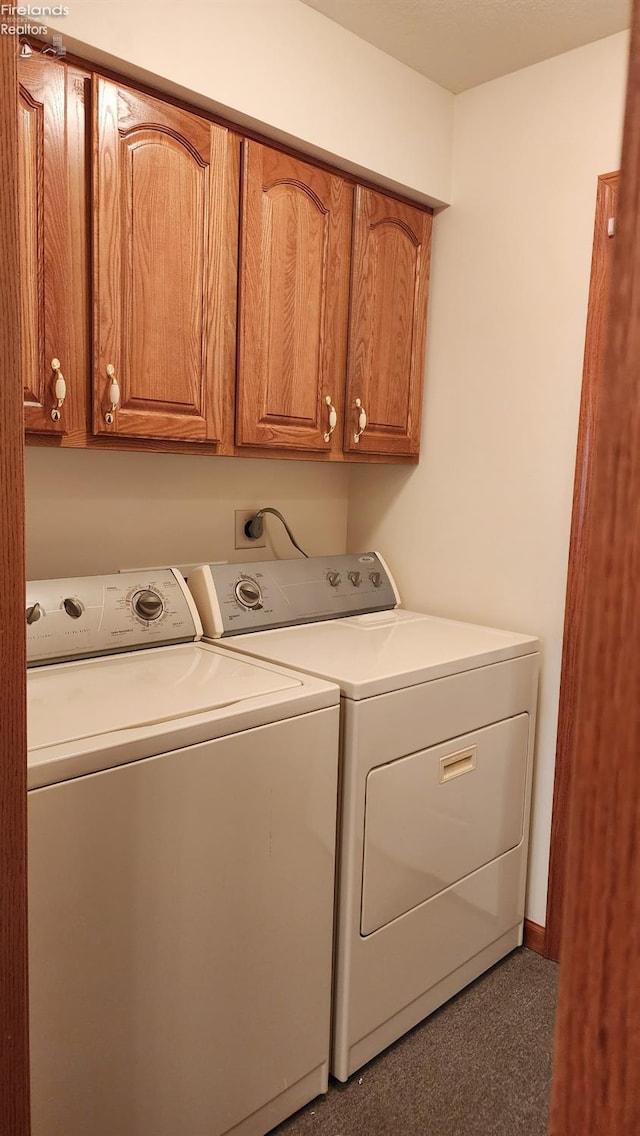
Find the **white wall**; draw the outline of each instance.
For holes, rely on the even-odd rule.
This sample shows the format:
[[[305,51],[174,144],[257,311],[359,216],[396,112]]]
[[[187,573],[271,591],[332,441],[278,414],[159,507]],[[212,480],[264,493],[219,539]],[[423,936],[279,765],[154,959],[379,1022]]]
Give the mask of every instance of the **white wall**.
[[[226,560],[238,561],[296,556],[276,518],[266,519],[268,543],[266,549],[234,551],[234,509],[276,506],[287,519],[299,544],[312,556],[346,551],[347,499],[347,470],[344,466],[319,467],[316,463],[181,455],[26,448],[26,527],[27,579],[39,579],[114,571],[120,568]]]
[[[245,125],[253,125],[279,140],[292,142],[314,156],[327,157],[355,173],[367,175],[390,188],[402,188],[420,201],[449,202],[454,95],[296,0],[166,0],[111,2],[104,0],[70,0],[68,16],[48,22],[62,36],[68,49],[189,99]]]
[[[275,138],[293,140],[310,154],[330,156],[346,168],[372,176],[383,185],[401,186],[420,199],[446,201],[450,193],[453,96],[296,0],[198,0],[113,3],[73,0],[67,17],[48,22],[62,34],[67,49],[231,117],[235,122],[256,125]],[[313,553],[345,551],[348,473],[344,468],[304,463],[162,455],[31,450],[27,451],[27,570],[30,578],[106,571],[127,564],[252,558],[252,554],[233,550],[233,508],[269,504],[285,512],[301,544]],[[292,553],[275,520],[267,523],[275,544],[253,557]]]
[[[455,110],[453,207],[436,217],[421,462],[412,472],[396,468],[354,469],[351,480],[348,541],[350,549],[378,546],[388,557],[408,607],[537,634],[544,642],[527,915],[544,925],[567,555],[597,175],[618,168],[626,72],[627,35],[622,33],[458,95]]]

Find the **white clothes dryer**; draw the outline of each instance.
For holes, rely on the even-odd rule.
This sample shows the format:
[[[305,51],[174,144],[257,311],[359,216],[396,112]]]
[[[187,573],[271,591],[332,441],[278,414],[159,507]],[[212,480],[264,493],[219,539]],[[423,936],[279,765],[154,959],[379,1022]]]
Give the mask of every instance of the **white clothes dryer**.
[[[201,567],[188,578],[207,635],[229,649],[337,682],[342,693],[338,890],[331,1072],[342,1081],[522,941],[538,665],[538,642],[534,637],[437,618],[398,608],[398,593],[383,559],[374,552],[361,555]]]
[[[28,760],[30,986],[33,1136],[261,1136],[328,1086],[339,690],[333,685],[256,660],[243,660],[202,641],[196,609],[179,573],[170,570],[34,582],[27,589],[29,755]]]

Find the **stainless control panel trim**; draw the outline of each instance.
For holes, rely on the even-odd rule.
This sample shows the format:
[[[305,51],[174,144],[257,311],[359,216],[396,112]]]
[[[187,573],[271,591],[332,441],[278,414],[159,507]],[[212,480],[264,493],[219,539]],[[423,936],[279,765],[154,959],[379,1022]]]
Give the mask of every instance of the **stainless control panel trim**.
[[[28,581],[26,592],[27,664],[32,666],[198,640],[202,634],[202,627],[192,598],[180,573],[170,567],[157,570],[49,580]]]
[[[395,584],[382,558],[375,552],[324,557],[231,564],[211,564],[202,566],[189,574],[188,583],[199,610],[206,637],[213,638],[242,634],[393,609],[398,605],[399,599]]]

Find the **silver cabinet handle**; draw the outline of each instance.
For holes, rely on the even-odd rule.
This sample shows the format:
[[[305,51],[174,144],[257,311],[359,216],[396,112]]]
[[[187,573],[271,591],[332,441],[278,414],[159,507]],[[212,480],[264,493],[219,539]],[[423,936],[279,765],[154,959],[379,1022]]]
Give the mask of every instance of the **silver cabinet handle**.
[[[56,404],[51,411],[51,417],[54,422],[58,422],[62,416],[60,412],[65,400],[67,391],[64,377],[62,374],[60,360],[55,356],[51,361],[51,368],[55,376],[55,382],[54,389]]]
[[[359,412],[358,417],[358,428],[353,437],[354,443],[359,443],[360,438],[367,426],[367,417],[365,409],[363,406],[360,398],[356,398],[354,403],[355,407]]]
[[[325,398],[325,402],[329,410],[328,421],[328,429],[323,436],[326,443],[330,442],[333,433],[337,423],[337,412],[335,408],[332,404],[331,396],[327,395]]]
[[[110,363],[106,368],[107,375],[110,379],[109,392],[110,409],[105,415],[105,420],[108,425],[113,424],[115,412],[120,402],[120,389],[119,384],[115,375],[115,369],[114,365]]]

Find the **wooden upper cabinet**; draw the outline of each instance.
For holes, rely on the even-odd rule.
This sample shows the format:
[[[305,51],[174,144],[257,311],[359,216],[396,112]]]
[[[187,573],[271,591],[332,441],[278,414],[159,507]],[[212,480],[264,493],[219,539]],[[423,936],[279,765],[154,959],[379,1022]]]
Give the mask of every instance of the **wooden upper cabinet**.
[[[231,448],[233,437],[233,394],[235,353],[238,216],[239,140],[227,130],[189,112],[94,76],[95,131],[94,165],[94,432],[145,438],[216,442],[224,449]]]
[[[34,54],[29,58],[19,60],[19,223],[25,429],[29,431],[63,434],[69,425],[69,390],[79,377],[73,373],[70,356],[71,340],[68,320],[74,285],[70,255],[68,180],[66,145],[66,72],[63,66]]]
[[[204,116],[36,53],[20,62],[19,144],[21,289],[24,360],[25,427],[32,443],[104,447],[109,436],[126,449],[206,448],[207,453],[255,452],[336,459],[411,460],[418,456],[432,214],[255,141],[243,140]]]
[[[240,445],[331,452],[342,447],[341,430],[345,376],[352,190],[342,178],[252,141],[243,142],[243,173],[236,441]],[[339,425],[330,431],[331,408]]]
[[[432,214],[359,186],[356,192],[352,262],[348,360],[344,448],[346,452],[384,455],[413,456],[419,452],[431,230]]]

